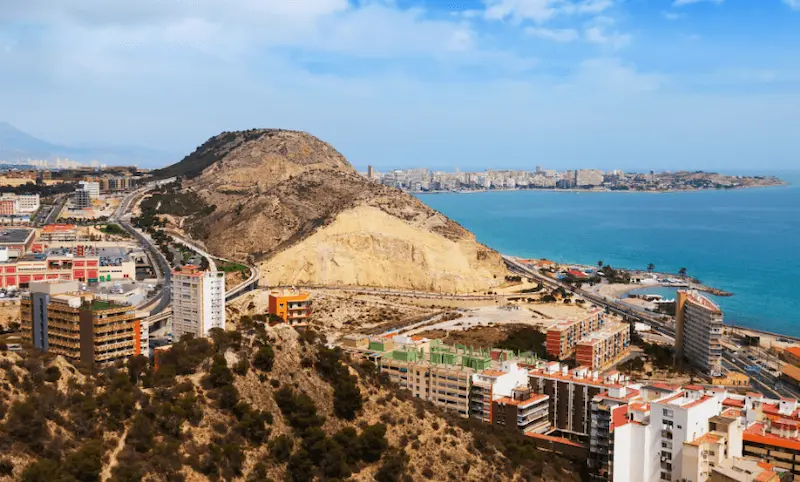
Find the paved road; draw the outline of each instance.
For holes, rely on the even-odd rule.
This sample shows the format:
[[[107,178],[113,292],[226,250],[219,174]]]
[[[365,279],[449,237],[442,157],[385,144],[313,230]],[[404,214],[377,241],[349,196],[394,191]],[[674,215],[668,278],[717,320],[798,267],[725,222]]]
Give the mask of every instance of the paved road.
[[[40,226],[54,223],[63,209],[68,199],[68,194],[56,194],[54,205],[50,206],[47,214],[42,219],[42,213],[37,212],[33,222],[34,225]]]
[[[166,233],[171,237],[173,241],[179,244],[182,244],[202,256],[207,260],[209,267],[211,271],[217,271],[216,263],[213,256],[195,243],[189,240],[184,237],[171,232]]]
[[[171,281],[171,269],[166,259],[150,237],[146,234],[136,229],[125,219],[132,202],[154,186],[147,186],[131,192],[124,196],[115,212],[110,216],[109,220],[116,222],[136,239],[145,250],[152,263],[158,279],[162,284],[160,294],[139,309],[149,309],[151,315],[159,313],[169,307],[171,299],[170,285]]]

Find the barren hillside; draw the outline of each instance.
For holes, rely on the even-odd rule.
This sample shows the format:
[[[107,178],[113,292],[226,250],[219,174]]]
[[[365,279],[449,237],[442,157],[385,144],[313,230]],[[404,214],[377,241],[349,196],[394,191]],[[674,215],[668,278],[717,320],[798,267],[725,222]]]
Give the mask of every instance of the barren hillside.
[[[181,226],[204,243],[212,252],[228,257],[260,263],[269,284],[298,284],[355,285],[454,292],[468,292],[486,290],[503,282],[506,271],[499,254],[478,243],[470,232],[406,193],[371,182],[356,173],[352,166],[333,147],[306,133],[280,130],[256,130],[236,133],[225,133],[213,138],[179,163],[162,170],[159,176],[184,175],[181,192],[188,196],[199,196],[206,206],[195,205],[196,210]]]
[[[358,363],[351,365],[339,354],[314,341],[313,333],[299,334],[288,326],[270,327],[250,316],[230,314],[240,322],[236,331],[215,331],[211,339],[182,340],[160,358],[157,372],[140,356],[126,366],[97,373],[80,372],[62,359],[27,353],[0,353],[0,481],[187,481],[344,480],[388,482],[410,480],[498,481],[503,480],[579,480],[572,464],[537,450],[526,437],[474,421],[453,418],[387,384],[375,374],[375,365]]]

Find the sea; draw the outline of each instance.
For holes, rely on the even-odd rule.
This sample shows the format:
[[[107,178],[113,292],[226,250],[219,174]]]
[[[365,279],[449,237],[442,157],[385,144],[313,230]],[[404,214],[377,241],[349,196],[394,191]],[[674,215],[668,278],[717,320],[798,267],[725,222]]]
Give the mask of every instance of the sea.
[[[545,258],[562,263],[596,265],[600,261],[615,267],[644,270],[652,262],[658,271],[676,273],[682,268],[705,284],[733,293],[732,297],[711,297],[722,307],[726,323],[800,337],[800,171],[775,173],[789,185],[761,188],[664,193],[551,191],[531,190],[420,194],[419,199],[474,232],[479,241],[504,254],[528,258]],[[675,296],[673,291],[656,289],[643,291]]]

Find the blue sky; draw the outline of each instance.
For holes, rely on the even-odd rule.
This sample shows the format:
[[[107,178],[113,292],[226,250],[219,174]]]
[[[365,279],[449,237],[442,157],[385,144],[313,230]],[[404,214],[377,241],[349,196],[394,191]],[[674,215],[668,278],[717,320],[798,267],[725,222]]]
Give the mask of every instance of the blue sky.
[[[420,166],[469,169],[546,166],[616,168],[775,169],[800,167],[800,0],[136,0],[40,0],[3,0],[0,4],[0,118],[38,137],[59,143],[81,145],[137,145],[172,151],[177,159],[219,131],[261,127],[281,127],[308,131],[332,144],[360,169],[371,163],[380,169]]]

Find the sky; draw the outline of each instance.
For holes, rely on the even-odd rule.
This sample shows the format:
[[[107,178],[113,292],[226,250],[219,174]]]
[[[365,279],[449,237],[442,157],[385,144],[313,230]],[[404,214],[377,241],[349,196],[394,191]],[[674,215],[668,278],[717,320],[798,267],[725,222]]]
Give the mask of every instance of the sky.
[[[800,0],[117,0],[1,0],[0,5],[0,119],[47,141],[80,146],[136,145],[174,152],[175,161],[218,132],[267,126],[303,130],[329,142],[361,170],[370,164],[380,169],[424,166],[443,169],[530,168],[713,169],[720,170],[800,168]]]

